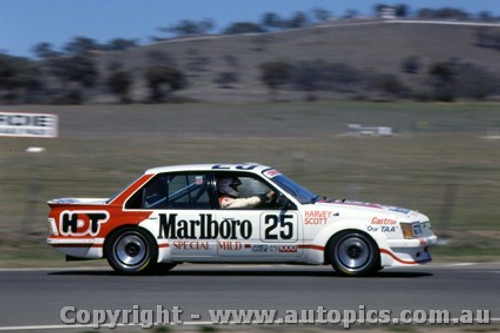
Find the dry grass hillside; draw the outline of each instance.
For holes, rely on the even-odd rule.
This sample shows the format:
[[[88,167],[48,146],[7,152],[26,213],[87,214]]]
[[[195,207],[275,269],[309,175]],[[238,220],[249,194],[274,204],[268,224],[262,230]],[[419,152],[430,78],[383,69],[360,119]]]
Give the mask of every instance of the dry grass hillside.
[[[189,82],[188,88],[178,92],[180,96],[207,101],[261,101],[267,99],[267,90],[259,78],[259,65],[267,61],[286,60],[293,63],[303,60],[312,60],[321,59],[334,63],[344,63],[363,70],[374,70],[380,73],[395,74],[409,86],[420,84],[428,70],[429,64],[452,59],[484,66],[490,71],[500,75],[499,50],[477,46],[477,34],[480,29],[486,29],[496,34],[500,32],[500,27],[487,27],[459,25],[427,24],[405,24],[388,21],[374,20],[336,21],[330,24],[273,33],[180,38],[118,52],[105,52],[95,56],[102,70],[106,71],[113,62],[118,62],[133,73],[135,79],[134,100],[143,100],[146,94],[142,71],[152,61],[148,55],[153,51],[168,55],[166,61],[174,64],[188,74]],[[419,74],[402,73],[401,68],[402,59],[411,56],[418,56],[422,67]],[[233,72],[238,74],[240,80],[227,87],[222,87],[214,81],[221,72]],[[287,91],[282,96],[287,100],[302,99],[304,94],[299,92]],[[95,99],[104,101],[109,100],[111,96],[99,95]],[[335,97],[332,93],[324,93],[324,98]]]

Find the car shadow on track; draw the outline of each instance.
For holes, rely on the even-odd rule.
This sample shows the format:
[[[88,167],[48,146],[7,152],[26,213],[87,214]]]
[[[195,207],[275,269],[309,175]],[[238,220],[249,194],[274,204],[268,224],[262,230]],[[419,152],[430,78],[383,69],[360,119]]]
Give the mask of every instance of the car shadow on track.
[[[154,277],[162,276],[166,277],[170,276],[177,277],[187,276],[194,277],[198,276],[203,277],[211,276],[230,277],[234,276],[277,277],[308,277],[347,278],[355,278],[359,279],[366,278],[421,278],[433,276],[434,274],[428,272],[410,271],[382,271],[371,275],[358,277],[347,277],[333,271],[321,270],[275,270],[271,269],[267,270],[257,269],[238,269],[234,270],[224,269],[175,269],[171,271],[157,272],[129,277],[137,278]],[[116,272],[108,270],[69,270],[63,271],[48,272],[48,275],[61,276],[108,276],[127,277]]]

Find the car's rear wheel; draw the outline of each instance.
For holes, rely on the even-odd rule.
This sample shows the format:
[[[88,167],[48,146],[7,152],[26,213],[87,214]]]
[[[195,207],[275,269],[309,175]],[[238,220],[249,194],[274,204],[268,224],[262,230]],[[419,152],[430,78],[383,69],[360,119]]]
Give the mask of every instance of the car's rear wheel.
[[[378,271],[380,266],[379,251],[377,246],[373,240],[368,236],[360,232],[348,231],[337,235],[328,243],[328,254],[330,262],[334,269],[341,274],[353,276],[367,275]]]
[[[120,273],[129,275],[149,272],[156,263],[158,256],[158,249],[153,238],[147,232],[137,228],[125,228],[111,235],[106,243],[105,250],[105,255],[109,263],[114,270]]]

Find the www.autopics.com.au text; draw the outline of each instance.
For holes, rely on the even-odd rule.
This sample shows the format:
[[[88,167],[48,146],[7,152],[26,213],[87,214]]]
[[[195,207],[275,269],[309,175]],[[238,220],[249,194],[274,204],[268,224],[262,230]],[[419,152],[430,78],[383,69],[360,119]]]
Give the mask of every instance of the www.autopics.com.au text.
[[[138,305],[133,305],[131,309],[112,310],[96,309],[90,310],[68,305],[60,309],[60,318],[62,323],[68,325],[87,325],[94,328],[105,327],[113,328],[125,325],[136,325],[145,328],[150,328],[156,325],[176,324],[180,325],[188,323],[211,324],[226,325],[255,324],[336,324],[348,328],[355,324],[425,324],[429,325],[436,324],[441,325],[446,324],[450,325],[467,324],[489,324],[491,320],[490,310],[463,310],[455,314],[448,310],[403,310],[396,313],[389,309],[375,310],[366,308],[363,304],[354,310],[343,310],[327,309],[321,305],[314,309],[290,310],[281,311],[270,309],[255,310],[247,309],[208,309],[206,318],[199,313],[188,314],[178,306],[167,308],[158,304],[155,309],[143,309]]]

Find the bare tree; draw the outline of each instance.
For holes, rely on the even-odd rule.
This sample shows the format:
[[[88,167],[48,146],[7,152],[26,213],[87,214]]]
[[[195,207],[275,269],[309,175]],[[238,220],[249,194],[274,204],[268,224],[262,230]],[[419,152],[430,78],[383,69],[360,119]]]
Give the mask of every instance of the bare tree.
[[[270,92],[270,98],[272,102],[277,100],[278,91],[283,85],[287,83],[290,77],[290,72],[291,66],[285,61],[276,61],[272,62],[265,62],[260,65],[260,78],[263,83],[267,86]]]

